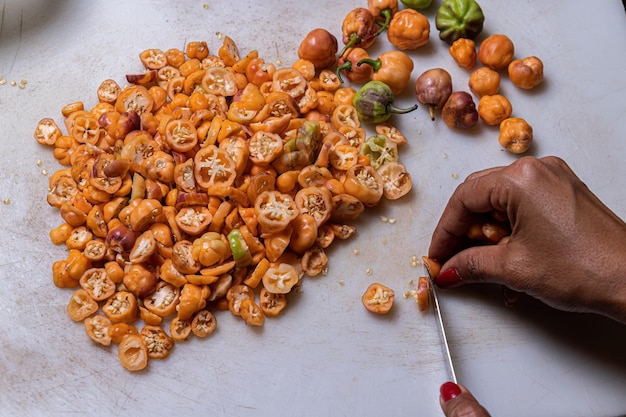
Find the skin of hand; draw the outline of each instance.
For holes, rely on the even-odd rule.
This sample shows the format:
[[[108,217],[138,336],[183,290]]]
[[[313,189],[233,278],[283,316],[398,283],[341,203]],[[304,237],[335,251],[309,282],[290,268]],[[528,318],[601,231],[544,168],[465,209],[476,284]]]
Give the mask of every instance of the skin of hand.
[[[562,159],[555,157],[523,157],[508,166],[493,168],[471,174],[453,193],[434,231],[429,250],[429,257],[442,262],[441,273],[434,279],[439,287],[452,287],[468,283],[492,283],[501,284],[513,290],[526,293],[553,307],[567,311],[594,312],[626,324],[626,223],[602,203],[575,174]],[[512,228],[508,243],[467,247],[463,245],[467,229],[479,219],[495,211],[506,215]]]
[[[464,386],[450,382],[445,382],[440,389],[440,405],[446,417],[490,417],[490,415],[478,402],[474,397]]]

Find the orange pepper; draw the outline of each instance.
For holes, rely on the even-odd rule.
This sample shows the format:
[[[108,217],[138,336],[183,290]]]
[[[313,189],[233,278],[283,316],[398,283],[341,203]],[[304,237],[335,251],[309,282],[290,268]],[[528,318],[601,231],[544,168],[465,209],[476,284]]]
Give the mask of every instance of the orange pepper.
[[[335,91],[333,99],[334,101],[335,107],[344,104],[352,104],[355,95],[357,91],[351,87],[342,87]]]
[[[388,40],[393,45],[402,50],[411,50],[416,49],[426,44],[429,40],[430,26],[428,19],[424,15],[413,9],[408,8],[400,11],[393,15],[387,33]]]
[[[465,38],[460,38],[453,42],[449,49],[450,54],[458,65],[462,68],[468,69],[472,69],[476,66],[477,55],[475,47],[475,43],[473,40]]]
[[[484,95],[492,95],[497,94],[500,88],[500,77],[499,73],[486,67],[479,67],[470,74],[468,85],[470,89],[477,97],[481,97]]]
[[[483,40],[479,47],[477,55],[478,60],[484,65],[496,71],[507,68],[511,62],[514,54],[514,45],[510,38],[502,34],[494,34]]]
[[[357,45],[365,49],[373,44],[379,29],[372,13],[368,8],[358,7],[351,10],[345,17],[342,24],[342,40],[345,46],[340,52],[338,56],[342,57],[347,50]]]
[[[512,106],[508,99],[502,95],[498,94],[494,95],[487,95],[480,98],[477,108],[478,114],[485,124],[490,125],[499,125],[502,121],[510,116],[512,112]]]
[[[341,78],[341,72],[347,77],[349,81],[356,83],[364,83],[370,80],[372,72],[372,67],[368,65],[358,65],[359,60],[371,58],[365,49],[358,47],[348,49],[338,61],[338,65],[336,73],[339,78],[340,82],[344,82]]]
[[[520,60],[513,60],[508,67],[508,74],[512,83],[518,87],[525,89],[531,89],[538,85],[543,79],[543,62],[538,58],[534,56],[530,56]]]
[[[390,87],[394,95],[399,95],[406,87],[410,79],[414,66],[413,60],[405,52],[397,50],[393,50],[382,53],[376,60],[370,59],[363,59],[356,65],[371,65],[373,69],[371,79],[385,83]]]
[[[507,118],[500,125],[500,133],[498,138],[500,145],[512,153],[519,154],[526,152],[532,143],[533,139],[533,129],[523,118]]]
[[[374,17],[376,21],[381,22],[380,27],[376,35],[378,35],[388,28],[392,17],[398,10],[398,0],[368,0],[368,8]]]

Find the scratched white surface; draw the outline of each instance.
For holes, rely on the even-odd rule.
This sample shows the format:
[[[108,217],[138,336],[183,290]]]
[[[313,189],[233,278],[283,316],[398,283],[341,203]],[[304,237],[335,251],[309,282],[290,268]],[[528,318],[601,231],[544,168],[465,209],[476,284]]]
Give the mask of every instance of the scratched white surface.
[[[483,126],[470,132],[453,132],[441,122],[431,123],[424,108],[393,120],[411,139],[400,154],[414,177],[414,193],[398,203],[382,205],[358,222],[358,236],[331,249],[329,275],[307,280],[282,317],[267,321],[264,329],[250,329],[227,314],[218,314],[218,331],[208,339],[179,343],[166,361],[152,361],[147,371],[130,375],[118,364],[114,348],[96,347],[64,311],[70,292],[52,286],[51,263],[65,256],[64,249],[50,244],[46,233],[60,222],[57,212],[46,204],[47,179],[40,171],[59,169],[49,149],[39,146],[31,136],[38,121],[45,116],[61,121],[60,107],[77,99],[93,106],[97,85],[108,77],[124,82],[124,74],[139,71],[138,53],[145,48],[183,47],[186,41],[206,39],[214,52],[220,44],[216,32],[231,35],[244,52],[257,48],[263,58],[288,64],[296,59],[296,46],[310,29],[323,26],[339,36],[343,17],[351,8],[365,5],[365,0],[303,2],[298,0],[117,1],[39,0],[0,0],[0,77],[9,81],[27,79],[26,89],[0,84],[0,200],[11,199],[0,207],[0,416],[129,415],[213,415],[378,416],[439,415],[438,387],[447,377],[434,317],[418,315],[414,304],[401,296],[419,271],[409,267],[411,256],[426,253],[431,232],[450,193],[464,176],[475,170],[512,162],[515,158],[498,147],[496,130]],[[626,16],[620,1],[566,2],[531,0],[503,3],[496,0],[480,0],[486,15],[486,33],[506,33],[516,42],[516,56],[538,55],[546,65],[546,81],[535,91],[522,93],[505,80],[502,89],[514,105],[514,114],[529,119],[537,134],[533,155],[557,154],[565,158],[596,193],[619,215],[626,217],[626,53]],[[597,317],[565,314],[524,298],[514,309],[504,308],[496,288],[473,288],[441,292],[441,302],[460,381],[469,386],[495,416],[614,416],[626,413],[626,327]],[[425,69],[441,65],[452,73],[455,89],[466,89],[467,72],[456,67],[433,26],[429,45],[411,53],[416,63],[412,81]],[[391,315],[378,318],[364,312],[359,296],[373,279],[386,283],[397,291],[397,305]],[[410,86],[398,104],[409,104],[415,100]],[[371,51],[374,56],[388,47],[382,38]],[[381,223],[381,214],[398,220],[395,224]],[[432,23],[438,1],[426,13]]]

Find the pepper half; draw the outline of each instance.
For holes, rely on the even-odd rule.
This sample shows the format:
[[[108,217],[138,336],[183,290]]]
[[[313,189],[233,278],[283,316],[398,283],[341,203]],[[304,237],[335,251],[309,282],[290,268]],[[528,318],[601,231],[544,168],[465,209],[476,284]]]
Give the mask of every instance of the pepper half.
[[[250,264],[252,260],[252,257],[248,246],[240,230],[238,229],[234,229],[229,232],[228,236],[227,236],[233,257],[238,267],[244,267]]]

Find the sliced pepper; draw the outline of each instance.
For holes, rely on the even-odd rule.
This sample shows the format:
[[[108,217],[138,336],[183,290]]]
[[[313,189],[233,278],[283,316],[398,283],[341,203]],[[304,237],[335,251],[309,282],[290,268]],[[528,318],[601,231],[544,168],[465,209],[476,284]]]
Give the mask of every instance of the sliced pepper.
[[[238,268],[239,267],[245,267],[249,265],[252,261],[252,257],[248,246],[239,229],[234,229],[229,232],[228,236],[227,236],[232,254]]]
[[[379,170],[382,166],[388,162],[394,162],[398,161],[399,156],[396,144],[389,139],[386,135],[378,134],[367,139],[364,144],[361,145],[360,150],[360,154],[369,156],[370,164],[374,169]]]
[[[298,274],[292,265],[285,263],[281,263],[276,266],[272,266],[267,270],[262,279],[263,285],[265,289],[272,293],[281,294],[289,293],[294,286],[298,283],[299,279]]]

